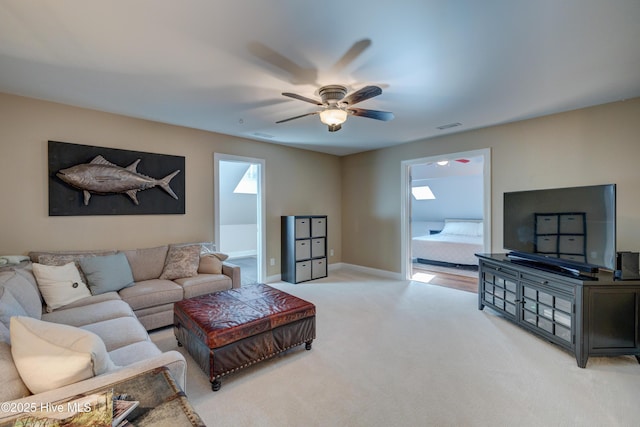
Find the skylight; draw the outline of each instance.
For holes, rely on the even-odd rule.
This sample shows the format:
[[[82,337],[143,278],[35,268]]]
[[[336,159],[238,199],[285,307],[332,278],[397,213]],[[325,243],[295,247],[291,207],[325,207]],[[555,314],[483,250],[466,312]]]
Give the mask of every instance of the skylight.
[[[242,178],[234,189],[234,193],[239,194],[257,194],[257,164],[251,164],[244,174]]]
[[[429,186],[418,186],[416,187],[412,187],[412,194],[416,199],[417,200],[431,200],[436,198],[431,190]]]

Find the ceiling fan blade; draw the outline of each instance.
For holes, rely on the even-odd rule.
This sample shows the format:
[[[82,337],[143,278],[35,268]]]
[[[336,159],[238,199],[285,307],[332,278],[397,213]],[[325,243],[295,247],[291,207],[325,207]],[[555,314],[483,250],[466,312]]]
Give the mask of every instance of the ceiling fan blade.
[[[306,68],[299,65],[273,49],[259,42],[250,42],[248,45],[249,52],[259,59],[276,68],[276,71],[283,71],[290,76],[287,80],[296,85],[303,85],[307,84],[316,85],[318,70],[314,67],[310,67]]]
[[[336,63],[332,68],[331,72],[340,72],[356,59],[359,56],[371,45],[371,39],[362,39],[362,40],[355,42],[351,47]]]
[[[367,86],[357,91],[350,94],[341,100],[342,103],[346,103],[350,106],[379,95],[382,93],[382,88],[375,86]]]
[[[276,122],[276,124],[285,122],[300,118],[308,116],[313,115],[319,114],[319,112],[311,112],[313,113],[309,113],[293,117],[282,120]]]
[[[355,116],[364,117],[378,120],[387,121],[394,119],[394,114],[390,112],[374,110],[365,109],[357,108],[352,108],[347,110],[351,114]]]
[[[311,103],[320,106],[324,105],[322,103],[322,102],[317,100],[305,97],[304,96],[293,93],[282,93],[283,96],[285,96],[303,101]]]

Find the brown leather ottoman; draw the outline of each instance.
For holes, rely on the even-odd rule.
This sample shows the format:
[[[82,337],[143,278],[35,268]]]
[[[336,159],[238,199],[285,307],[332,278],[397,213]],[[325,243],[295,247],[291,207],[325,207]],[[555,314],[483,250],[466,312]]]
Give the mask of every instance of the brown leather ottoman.
[[[315,335],[315,306],[311,303],[284,292],[263,284],[257,284],[183,300],[174,304],[174,332],[179,344],[184,346],[197,363],[209,375],[213,391],[220,390],[222,377],[238,370],[274,356],[290,348],[306,342],[306,349],[310,351]]]

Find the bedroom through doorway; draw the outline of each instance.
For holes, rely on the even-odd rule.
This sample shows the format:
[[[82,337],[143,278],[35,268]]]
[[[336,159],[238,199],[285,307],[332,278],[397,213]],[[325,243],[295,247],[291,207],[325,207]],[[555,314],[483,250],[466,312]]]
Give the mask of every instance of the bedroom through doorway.
[[[458,153],[403,162],[405,190],[404,240],[403,245],[406,249],[404,262],[407,279],[474,292],[477,292],[477,273],[478,263],[475,253],[486,252],[489,247],[488,201],[490,195],[489,164],[489,149],[471,152]]]

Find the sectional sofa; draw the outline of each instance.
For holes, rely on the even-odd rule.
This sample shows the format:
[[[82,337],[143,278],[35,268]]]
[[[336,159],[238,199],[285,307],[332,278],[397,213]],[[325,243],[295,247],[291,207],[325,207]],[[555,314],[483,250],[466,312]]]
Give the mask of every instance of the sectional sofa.
[[[30,252],[30,260],[14,266],[0,268],[0,377],[4,385],[0,389],[0,402],[53,402],[67,399],[159,367],[168,367],[180,388],[184,389],[186,377],[186,361],[178,351],[161,352],[150,339],[147,331],[173,324],[172,304],[185,298],[240,286],[240,268],[223,262],[224,255],[211,253],[203,244],[180,244],[133,250],[58,252]],[[16,414],[1,411],[0,421]]]

